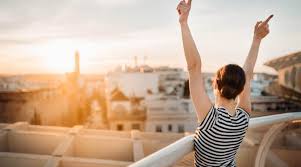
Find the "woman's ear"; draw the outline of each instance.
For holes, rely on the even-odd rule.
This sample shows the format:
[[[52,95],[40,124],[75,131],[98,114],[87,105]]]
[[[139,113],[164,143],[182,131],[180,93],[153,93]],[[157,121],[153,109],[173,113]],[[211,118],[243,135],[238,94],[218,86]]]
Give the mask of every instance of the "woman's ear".
[[[212,82],[212,85],[213,89],[216,89],[214,90],[218,89],[217,84],[217,79],[215,77]]]

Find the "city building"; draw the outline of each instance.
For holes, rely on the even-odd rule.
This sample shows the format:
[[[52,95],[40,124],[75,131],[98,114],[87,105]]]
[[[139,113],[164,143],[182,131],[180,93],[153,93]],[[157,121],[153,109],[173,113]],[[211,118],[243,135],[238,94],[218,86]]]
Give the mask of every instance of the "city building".
[[[176,96],[159,96],[153,95],[146,97],[145,101],[147,108],[147,118],[145,124],[145,131],[150,132],[161,132],[165,133],[169,132],[180,133],[189,132],[193,132],[197,126],[197,120],[192,103],[190,99],[186,99],[180,98]]]
[[[267,92],[272,93],[270,94],[276,95],[295,102],[300,105],[301,105],[301,51],[293,53],[292,53],[266,62],[265,65],[269,66],[275,69],[278,73],[278,80],[272,84],[267,88]]]
[[[126,130],[139,129],[153,132],[157,131],[166,132],[177,132],[192,131],[196,126],[195,116],[191,108],[191,100],[183,99],[185,82],[187,78],[186,74],[182,69],[176,68],[163,67],[153,68],[146,65],[133,67],[134,68],[126,67],[124,70],[118,69],[108,74],[106,78],[106,92],[108,103],[108,122],[110,125],[110,129],[115,130]],[[161,107],[161,111],[155,111],[156,106]],[[154,97],[161,97],[155,100]],[[173,108],[174,112],[170,113]]]
[[[63,93],[63,89],[59,87],[57,88],[45,88],[14,91],[10,91],[0,92],[0,108],[1,106],[0,115],[0,122],[11,123],[21,121],[26,121],[32,124],[43,125],[48,125],[69,126],[77,123],[77,116],[75,112],[71,112],[68,107],[68,99]]]
[[[251,100],[252,111],[267,112],[295,112],[300,110],[301,109],[298,105],[287,100],[281,97],[275,96],[255,96],[257,97],[252,97]]]
[[[74,72],[65,75],[45,74],[13,76],[4,76],[0,78],[0,122],[9,123],[20,121],[25,121],[32,124],[43,125],[72,126],[78,124],[83,123],[88,115],[87,100],[80,88],[79,83],[80,70],[79,69],[79,54],[78,51],[75,55],[75,67]]]
[[[85,91],[85,95],[88,97],[90,97],[96,94],[101,96],[105,96],[105,79],[104,75],[81,74],[80,81],[82,86]]]
[[[158,93],[158,84],[159,78],[158,74],[153,73],[133,72],[113,72],[108,74],[107,75],[105,81],[106,91],[107,95],[109,94],[117,87],[127,96],[131,96],[144,97],[149,93],[151,92],[155,94]]]
[[[118,68],[118,69],[112,72],[108,73],[106,80],[106,89],[110,92],[118,86],[128,97],[134,95],[140,97],[144,97],[149,94],[153,94],[162,93],[166,95],[172,95],[183,96],[185,83],[188,77],[186,73],[180,68],[173,68],[164,66],[155,68],[145,65],[141,66],[137,66],[132,68],[127,66],[124,70]]]
[[[135,130],[139,130],[143,131],[144,129],[144,125],[146,117],[146,110],[145,106],[143,102],[143,98],[136,97],[134,96],[130,97],[126,96],[117,86],[111,93],[111,94],[108,99],[107,104],[108,108],[107,113],[107,118],[109,126],[111,130],[126,131]]]
[[[159,76],[159,91],[160,93],[164,93],[166,95],[172,95],[182,97],[184,94],[184,90],[185,82],[188,78],[187,74],[180,68],[175,68],[167,67],[163,66],[163,67],[154,68],[154,73],[158,74]]]

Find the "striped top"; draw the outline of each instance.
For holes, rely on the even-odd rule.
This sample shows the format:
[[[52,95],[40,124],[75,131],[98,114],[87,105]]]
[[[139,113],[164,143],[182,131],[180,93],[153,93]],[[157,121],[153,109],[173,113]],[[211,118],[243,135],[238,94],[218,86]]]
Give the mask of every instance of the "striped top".
[[[244,137],[249,124],[250,115],[245,111],[241,108],[237,108],[234,116],[229,115],[226,109],[222,107],[214,108],[216,107],[211,107],[211,108],[204,120],[200,124],[197,128],[195,132],[194,140],[195,156],[195,166],[198,167],[210,166],[227,167],[235,167],[235,156],[238,149]]]

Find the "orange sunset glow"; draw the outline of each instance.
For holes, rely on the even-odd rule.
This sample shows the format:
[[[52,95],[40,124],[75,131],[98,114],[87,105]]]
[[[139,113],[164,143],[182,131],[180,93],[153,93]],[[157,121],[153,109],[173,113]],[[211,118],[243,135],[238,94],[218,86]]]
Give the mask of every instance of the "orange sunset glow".
[[[0,167],[250,167],[301,167],[301,0],[161,0],[0,0]]]
[[[116,1],[109,2],[101,1],[91,1],[83,3],[76,1],[70,1],[64,0],[58,3],[46,3],[42,2],[34,3],[34,1],[19,2],[14,0],[6,3],[2,1],[0,20],[0,60],[3,64],[0,68],[1,73],[35,73],[39,72],[62,73],[70,70],[72,55],[78,49],[82,55],[83,73],[90,73],[105,72],[119,65],[133,65],[133,57],[137,56],[140,62],[147,56],[147,63],[154,66],[167,65],[185,68],[182,56],[181,41],[177,18],[174,12],[177,1],[162,2],[159,6],[152,4],[152,1],[145,1],[127,0],[122,2]],[[276,1],[272,4],[266,2],[249,4],[244,1],[237,1],[234,6],[224,2],[206,0],[201,2],[196,1],[191,19],[191,26],[197,38],[196,42],[205,57],[204,71],[212,72],[225,63],[242,63],[251,38],[252,26],[259,17],[274,13],[277,17],[277,21],[271,23],[274,28],[272,33],[274,33],[267,42],[255,70],[259,72],[274,72],[263,66],[263,62],[285,53],[297,51],[300,43],[300,22],[294,22],[290,20],[299,20],[300,15],[298,7],[300,1],[291,1],[289,5],[282,1]],[[13,12],[12,8],[17,10],[23,14]],[[234,20],[236,22],[226,23],[230,20]],[[238,16],[234,13],[243,13]],[[18,61],[18,65],[13,64]]]

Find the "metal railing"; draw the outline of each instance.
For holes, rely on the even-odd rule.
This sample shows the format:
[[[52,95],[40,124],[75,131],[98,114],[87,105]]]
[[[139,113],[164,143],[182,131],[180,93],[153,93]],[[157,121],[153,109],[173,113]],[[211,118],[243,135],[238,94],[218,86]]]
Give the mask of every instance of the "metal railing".
[[[189,136],[184,137],[177,141],[146,157],[130,165],[129,167],[169,167],[173,165],[184,157],[184,156],[193,151],[193,135],[189,135]],[[259,117],[250,119],[249,129],[256,128],[269,125],[285,122],[297,120],[301,119],[301,112],[296,112],[292,113],[288,113],[268,116]]]

